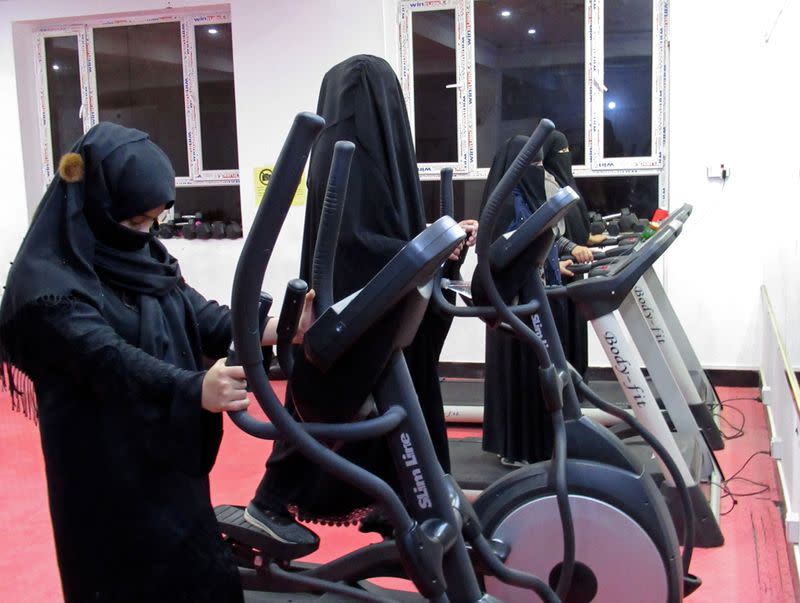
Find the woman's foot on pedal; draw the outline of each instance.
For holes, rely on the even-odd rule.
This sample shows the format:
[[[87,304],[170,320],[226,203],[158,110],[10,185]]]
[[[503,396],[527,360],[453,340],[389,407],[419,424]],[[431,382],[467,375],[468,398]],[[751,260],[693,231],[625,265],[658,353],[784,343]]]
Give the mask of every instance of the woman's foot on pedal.
[[[280,510],[266,509],[250,501],[244,512],[245,521],[264,532],[271,538],[283,543],[316,547],[319,545],[319,538],[316,533],[297,522],[292,514],[285,508]]]
[[[379,507],[373,509],[363,518],[359,527],[359,531],[363,533],[369,533],[373,532],[378,534],[385,540],[394,538],[394,528],[389,519]]]

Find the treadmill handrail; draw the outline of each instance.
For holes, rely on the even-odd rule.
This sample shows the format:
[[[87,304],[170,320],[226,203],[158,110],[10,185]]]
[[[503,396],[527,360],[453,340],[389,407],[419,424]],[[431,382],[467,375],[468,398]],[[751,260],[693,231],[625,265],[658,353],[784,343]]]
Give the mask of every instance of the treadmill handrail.
[[[663,226],[638,249],[629,254],[615,258],[617,261],[598,267],[589,272],[589,277],[565,285],[566,295],[578,305],[584,317],[588,320],[607,314],[617,309],[641,277],[675,240],[682,230],[683,223],[678,217]]]

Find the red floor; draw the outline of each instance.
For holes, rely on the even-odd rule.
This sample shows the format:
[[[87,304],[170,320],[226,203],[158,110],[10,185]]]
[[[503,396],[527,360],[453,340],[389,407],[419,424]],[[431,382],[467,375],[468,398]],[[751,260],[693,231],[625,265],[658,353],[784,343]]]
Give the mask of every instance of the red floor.
[[[772,461],[765,454],[756,454],[738,476],[770,486],[766,492],[752,496],[741,495],[762,488],[750,482],[735,480],[730,485],[737,503],[733,506],[729,497],[722,500],[722,511],[731,511],[721,519],[727,545],[718,549],[696,550],[692,569],[705,583],[690,599],[696,603],[739,602],[779,603],[797,601],[778,508],[778,498]],[[36,428],[22,416],[12,412],[6,396],[0,395],[0,524],[4,529],[0,553],[0,601],[48,603],[61,600],[46,498],[43,464]],[[246,436],[228,423],[217,465],[212,474],[212,493],[214,502],[240,503],[248,500],[261,474],[270,444]],[[744,436],[727,442],[727,447],[718,456],[727,477],[732,476],[752,454],[768,450],[768,436],[763,409],[758,401],[731,401],[722,415],[733,425],[722,425],[729,434],[744,420]],[[322,560],[353,548],[372,539],[350,528],[322,528],[323,546],[311,559]],[[721,388],[719,394],[724,399],[757,396],[757,390]]]

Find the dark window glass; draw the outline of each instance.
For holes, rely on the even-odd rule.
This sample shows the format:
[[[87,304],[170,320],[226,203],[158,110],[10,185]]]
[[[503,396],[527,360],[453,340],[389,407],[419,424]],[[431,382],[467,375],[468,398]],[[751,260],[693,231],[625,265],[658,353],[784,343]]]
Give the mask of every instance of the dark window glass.
[[[195,27],[197,70],[202,151],[202,165],[204,170],[227,169],[238,169],[238,162],[231,30],[230,24],[215,24]]]
[[[540,118],[550,118],[569,139],[574,164],[584,164],[585,130],[585,90],[584,0],[485,0],[474,3],[475,25],[477,156],[479,167],[490,167],[495,152],[504,141],[517,134],[529,135]]]
[[[52,155],[54,173],[61,157],[83,133],[83,123],[80,115],[81,101],[81,92],[77,36],[45,37],[45,64],[47,81]]]
[[[195,186],[191,187],[177,187],[176,192],[176,199],[174,209],[175,218],[182,215],[192,215],[198,212],[202,213],[204,221],[211,222],[217,220],[228,222],[234,221],[241,224],[240,195],[239,186],[212,186],[200,187]]]
[[[145,131],[168,155],[178,176],[189,176],[181,45],[180,24],[175,22],[130,26],[99,28],[93,29],[94,39],[99,118]]]
[[[652,124],[652,84],[653,0],[607,0],[604,5],[605,25],[604,54],[604,84],[608,89],[604,98],[604,157],[625,157],[648,156],[652,154],[651,128]]]
[[[415,131],[415,143],[418,162],[458,162],[457,88],[446,88],[456,83],[455,32],[454,10],[412,12]]]
[[[478,219],[486,180],[453,180],[455,220],[459,221],[465,219]],[[422,181],[422,191],[426,214],[426,220],[431,223],[440,217],[440,181]]]
[[[658,176],[634,176],[616,177],[607,176],[603,177],[582,177],[577,179],[577,184],[580,192],[586,201],[588,208],[604,215],[616,213],[623,207],[629,207],[640,218],[651,218],[658,206],[659,187]]]

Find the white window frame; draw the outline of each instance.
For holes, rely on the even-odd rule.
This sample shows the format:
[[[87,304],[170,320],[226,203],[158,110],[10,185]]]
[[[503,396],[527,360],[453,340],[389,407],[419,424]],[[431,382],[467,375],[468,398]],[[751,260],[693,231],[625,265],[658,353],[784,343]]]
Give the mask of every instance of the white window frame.
[[[637,176],[659,176],[659,206],[666,209],[668,196],[668,142],[667,138],[668,116],[668,52],[669,0],[653,0],[653,12],[651,156],[608,158],[603,156],[604,143],[603,134],[604,102],[605,94],[603,82],[604,39],[603,0],[585,0],[585,164],[572,166],[575,177]],[[425,180],[439,180],[442,167],[452,167],[456,179],[484,179],[488,177],[489,168],[479,168],[477,162],[477,136],[475,96],[475,65],[474,0],[399,0],[398,18],[399,32],[399,76],[405,97],[413,134],[414,124],[413,49],[411,20],[413,12],[438,10],[454,10],[456,18],[456,55],[458,98],[457,129],[459,156],[458,163],[418,163],[420,179]]]
[[[167,22],[176,22],[180,23],[184,90],[184,101],[187,137],[188,176],[176,176],[176,187],[239,186],[239,170],[205,170],[202,165],[202,142],[198,91],[195,26],[230,23],[230,16],[228,12],[216,10],[207,12],[195,11],[184,13],[173,10],[168,13],[132,15],[81,20],[77,22],[45,25],[34,33],[35,55],[35,65],[39,106],[39,130],[42,165],[43,189],[53,178],[53,151],[51,143],[50,114],[47,80],[47,67],[45,53],[45,38],[78,36],[78,46],[82,103],[80,116],[82,120],[84,133],[98,123],[98,108],[96,74],[92,31],[97,28],[139,25]]]
[[[472,81],[470,76],[473,69],[472,47],[468,48],[465,42],[468,24],[466,12],[467,8],[463,0],[425,0],[421,2],[408,0],[400,2],[399,9],[400,60],[400,72],[399,77],[406,103],[412,134],[415,133],[414,85],[413,68],[413,38],[412,15],[417,12],[453,10],[455,18],[455,36],[456,80],[453,84],[457,92],[457,150],[458,160],[454,162],[441,162],[419,163],[418,167],[421,179],[438,179],[442,169],[448,167],[454,169],[454,174],[465,175],[469,173],[470,160],[469,153],[474,146],[470,144],[470,136],[474,136],[475,128],[468,125],[475,122],[473,103],[466,82]],[[468,8],[471,14],[471,2]]]

